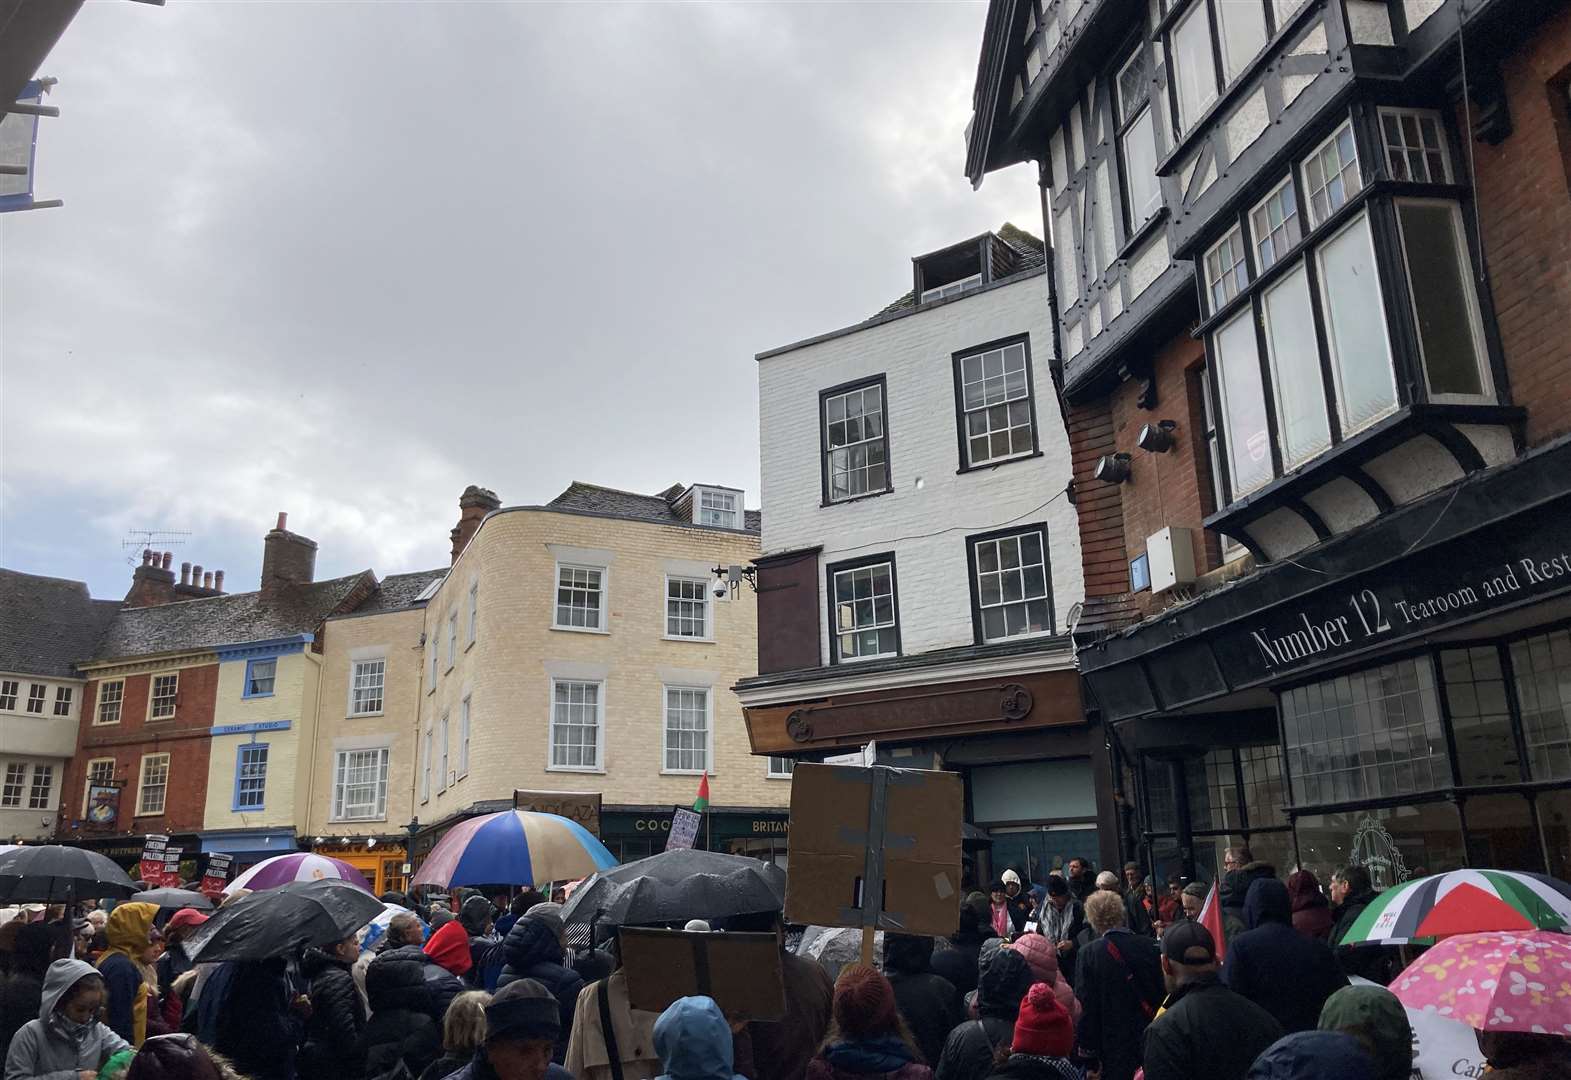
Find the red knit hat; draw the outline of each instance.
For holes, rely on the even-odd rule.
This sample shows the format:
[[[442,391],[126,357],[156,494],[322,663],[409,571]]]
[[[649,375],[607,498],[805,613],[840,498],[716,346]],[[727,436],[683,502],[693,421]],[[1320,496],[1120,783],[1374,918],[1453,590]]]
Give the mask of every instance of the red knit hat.
[[[861,965],[851,965],[842,971],[834,987],[832,1014],[839,1031],[845,1036],[857,1038],[887,1034],[897,1028],[897,1008],[892,986],[887,979],[874,968]]]
[[[1029,1054],[1046,1057],[1067,1057],[1073,1050],[1075,1039],[1074,1027],[1068,1012],[1057,1000],[1051,987],[1044,983],[1035,983],[1030,988],[1021,1004],[1015,1025],[1011,1049],[1015,1053]]]
[[[456,976],[463,976],[473,965],[467,933],[462,924],[455,920],[444,925],[431,935],[424,947],[424,952],[444,968]]]

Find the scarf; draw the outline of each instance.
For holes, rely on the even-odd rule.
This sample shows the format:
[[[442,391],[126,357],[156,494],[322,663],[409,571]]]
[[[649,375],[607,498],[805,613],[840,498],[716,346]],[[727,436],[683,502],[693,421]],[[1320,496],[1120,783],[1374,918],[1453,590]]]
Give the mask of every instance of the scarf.
[[[1076,903],[1072,898],[1061,910],[1049,900],[1043,906],[1040,916],[1043,936],[1055,944],[1067,937],[1069,928],[1073,924],[1076,912]]]
[[[994,931],[1001,938],[1009,938],[1012,927],[1008,902],[1000,903],[991,903],[991,918]]]
[[[889,1035],[875,1038],[834,1043],[824,1049],[822,1056],[834,1067],[847,1072],[880,1074],[897,1071],[914,1060],[911,1050],[898,1035]]]

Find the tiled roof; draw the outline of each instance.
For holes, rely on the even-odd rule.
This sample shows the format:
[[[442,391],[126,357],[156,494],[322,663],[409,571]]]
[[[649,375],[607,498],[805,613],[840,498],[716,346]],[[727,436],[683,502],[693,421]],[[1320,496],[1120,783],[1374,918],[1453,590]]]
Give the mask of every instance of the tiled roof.
[[[448,572],[445,568],[387,576],[381,580],[378,590],[364,602],[354,609],[354,614],[365,614],[403,609],[412,606],[420,594],[432,583],[442,578]]]
[[[315,632],[322,619],[352,604],[372,587],[375,579],[370,571],[306,585],[289,586],[264,600],[259,591],[181,601],[148,607],[120,609],[95,652],[97,659],[105,659],[190,650]]]
[[[92,657],[96,643],[121,605],[116,601],[90,599],[86,583],[0,569],[0,654],[0,670],[44,676],[73,677],[73,663]]]
[[[661,494],[643,495],[576,481],[546,506],[551,508],[625,519],[687,527],[712,528],[695,524],[675,510],[676,497],[671,492],[686,492],[686,485],[675,485]],[[761,512],[754,510],[744,510],[744,531],[757,534],[761,527]]]
[[[1045,245],[1042,240],[1009,223],[1005,223],[992,235],[994,267],[992,277],[995,281],[1008,276],[1044,266],[1046,261]],[[914,309],[917,305],[914,291],[909,291],[877,313],[874,318],[903,310]]]

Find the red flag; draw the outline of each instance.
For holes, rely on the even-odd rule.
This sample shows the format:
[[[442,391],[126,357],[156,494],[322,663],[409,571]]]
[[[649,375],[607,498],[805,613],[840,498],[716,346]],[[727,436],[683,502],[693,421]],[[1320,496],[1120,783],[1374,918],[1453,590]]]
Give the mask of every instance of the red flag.
[[[1216,945],[1216,957],[1219,963],[1224,959],[1226,945],[1217,884],[1213,882],[1204,904],[1198,921],[1209,930]]]
[[[693,811],[702,813],[707,810],[709,806],[710,795],[708,777],[705,769],[693,806]]]

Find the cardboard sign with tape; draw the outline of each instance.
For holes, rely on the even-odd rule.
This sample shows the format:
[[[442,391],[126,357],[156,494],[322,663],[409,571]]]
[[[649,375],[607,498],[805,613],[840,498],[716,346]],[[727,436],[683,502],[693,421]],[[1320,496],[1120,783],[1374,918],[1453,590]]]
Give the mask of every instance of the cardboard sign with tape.
[[[786,1013],[779,944],[774,933],[722,933],[624,927],[617,933],[631,1007],[658,1013],[683,996],[705,995],[714,999],[729,1020],[777,1021]]]
[[[785,908],[787,921],[824,926],[859,927],[931,936],[947,936],[957,930],[962,846],[963,791],[960,775],[950,772],[871,767],[834,766],[802,763],[793,772],[790,818],[791,847]]]

